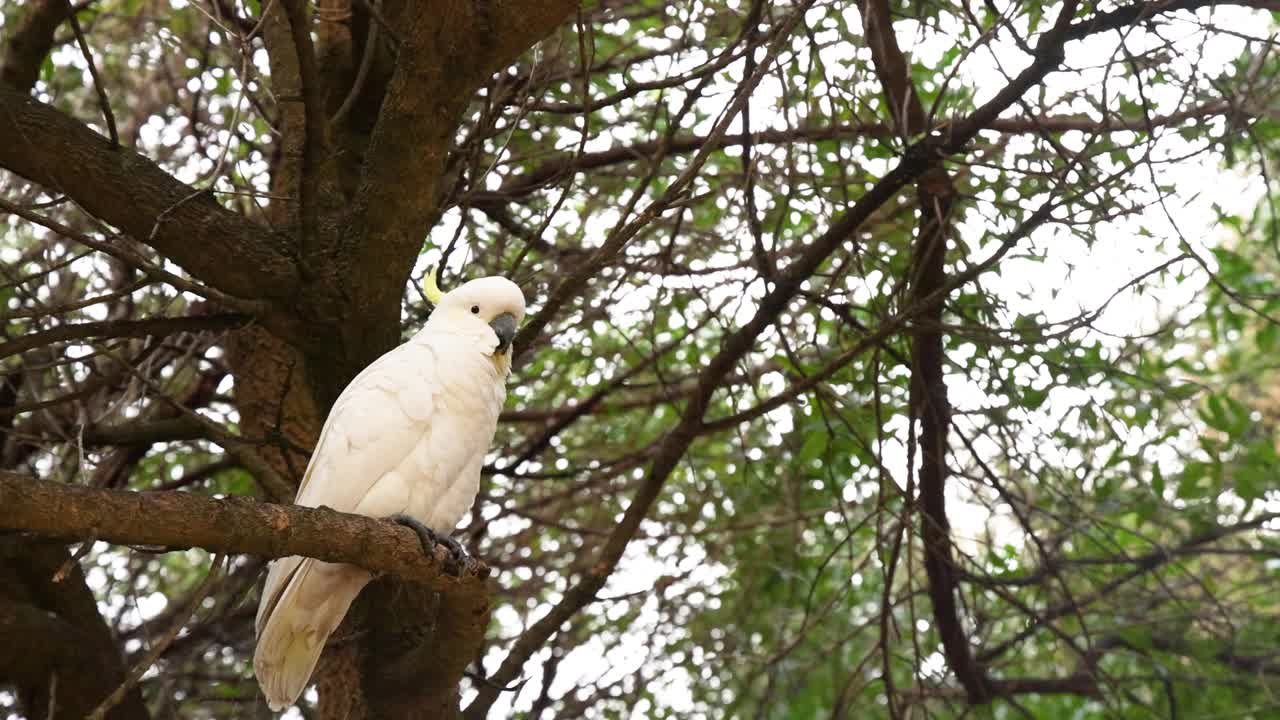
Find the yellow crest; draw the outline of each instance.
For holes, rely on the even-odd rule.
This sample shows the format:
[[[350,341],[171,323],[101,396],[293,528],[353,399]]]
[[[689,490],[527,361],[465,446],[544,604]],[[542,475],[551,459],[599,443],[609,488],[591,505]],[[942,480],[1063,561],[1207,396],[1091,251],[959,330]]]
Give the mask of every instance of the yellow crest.
[[[424,293],[429,302],[433,305],[438,305],[443,297],[443,293],[438,284],[438,279],[440,271],[440,267],[436,265],[427,275],[424,281],[425,288]]]

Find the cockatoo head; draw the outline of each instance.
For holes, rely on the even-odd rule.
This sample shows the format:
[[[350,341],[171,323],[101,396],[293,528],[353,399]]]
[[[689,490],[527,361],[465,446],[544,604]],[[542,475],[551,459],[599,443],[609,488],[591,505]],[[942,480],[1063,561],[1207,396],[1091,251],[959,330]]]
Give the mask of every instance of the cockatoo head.
[[[506,356],[508,364],[511,345],[517,329],[525,314],[525,304],[522,292],[516,284],[503,277],[493,276],[472,280],[448,292],[441,292],[437,282],[438,270],[427,275],[425,294],[435,307],[430,318],[432,323],[443,322],[463,333],[481,335],[489,330],[496,339],[492,354]]]

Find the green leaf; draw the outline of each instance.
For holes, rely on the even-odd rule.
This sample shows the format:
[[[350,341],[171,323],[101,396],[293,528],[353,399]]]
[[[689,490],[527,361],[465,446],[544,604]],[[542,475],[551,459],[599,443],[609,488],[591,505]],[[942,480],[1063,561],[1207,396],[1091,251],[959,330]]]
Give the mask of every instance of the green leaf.
[[[807,463],[819,458],[826,450],[828,442],[828,436],[822,432],[811,432],[807,437],[798,455],[797,459],[803,463]]]

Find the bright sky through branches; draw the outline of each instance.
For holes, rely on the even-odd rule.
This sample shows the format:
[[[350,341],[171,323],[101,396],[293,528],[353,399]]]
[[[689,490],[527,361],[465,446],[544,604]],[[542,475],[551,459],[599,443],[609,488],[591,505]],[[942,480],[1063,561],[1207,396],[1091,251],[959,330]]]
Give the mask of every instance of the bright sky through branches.
[[[1192,300],[1208,281],[1189,259],[1183,262],[1184,278],[1169,272],[1133,282],[1179,253],[1183,241],[1211,260],[1210,249],[1235,240],[1232,233],[1218,227],[1218,213],[1248,216],[1261,200],[1266,187],[1254,169],[1223,169],[1217,155],[1205,152],[1204,144],[1184,141],[1174,127],[1158,130],[1150,160],[1161,168],[1158,177],[1140,176],[1135,203],[1146,206],[1132,215],[1093,225],[1097,234],[1083,239],[1054,226],[1042,228],[981,283],[1007,301],[1007,313],[1041,313],[1048,322],[1067,324],[1087,314],[1099,313],[1090,332],[1100,332],[1117,348],[1178,313],[1195,313]],[[1042,100],[1060,114],[1067,112],[1099,120],[1099,89],[1118,90],[1108,68],[1117,58],[1115,33],[1095,36],[1069,46],[1065,71],[1049,75]],[[645,661],[654,633],[662,634],[652,598],[612,650],[599,643],[580,646],[562,660],[552,694],[570,691],[585,676],[604,683],[624,677]],[[1212,77],[1240,56],[1247,44],[1232,34],[1257,35],[1259,12],[1229,6],[1215,11],[1212,22],[1223,30],[1196,47],[1201,54],[1173,61],[1185,71]],[[1028,57],[1004,34],[966,59],[953,83],[975,89],[975,103],[984,102],[1028,62]],[[632,542],[622,572],[614,575],[602,596],[620,597],[652,587],[659,579],[689,571],[666,563],[658,542]],[[908,19],[894,23],[900,45],[923,67],[934,67],[955,44],[962,27],[943,14],[940,27],[925,29]],[[953,534],[965,548],[993,524],[1020,545],[1022,537],[1011,517],[995,518],[959,491],[951,492]],[[754,127],[788,129],[783,90],[775,76],[766,76],[750,99]],[[988,212],[958,223],[959,235],[971,258],[987,255],[1013,223],[990,224]],[[1124,44],[1137,55],[1172,38],[1199,39],[1204,12],[1193,20],[1179,15],[1160,28],[1164,41],[1139,28],[1128,32]],[[957,373],[947,377],[953,407],[959,412],[1006,404]],[[739,62],[703,102],[705,118],[694,130],[707,133],[742,73]],[[824,65],[839,68],[867,49],[835,41],[839,35],[832,31],[815,35]],[[689,684],[699,681],[681,672],[664,679],[663,700],[677,713],[691,710]],[[1040,414],[1040,423],[1051,423],[1090,390],[1060,387]],[[1174,87],[1159,86],[1147,98],[1156,114],[1166,114],[1183,107],[1187,98]],[[620,325],[650,306],[655,288],[637,290],[628,302],[609,309]],[[906,445],[892,438],[884,449],[884,461],[900,486],[905,486]],[[496,712],[527,708],[542,679],[535,669],[527,678],[527,690],[500,699]],[[587,151],[602,151],[634,139],[600,126],[586,144]],[[752,317],[761,288],[731,304],[736,323]],[[587,234],[604,238],[617,219],[607,211],[592,217]],[[1005,141],[1012,153],[1030,147],[1030,138],[983,133],[983,139]],[[791,409],[785,407],[770,414],[779,436],[791,430]],[[495,616],[507,635],[521,632],[515,613],[500,612]],[[1086,134],[1068,131],[1059,140],[1068,150],[1083,150]],[[673,72],[690,70],[708,59],[695,48]],[[1002,199],[985,190],[974,199],[979,204],[1018,201],[1017,194]],[[808,44],[784,61],[803,65],[812,61]],[[906,421],[901,417],[889,426],[891,437],[906,438]],[[896,161],[864,158],[865,164],[886,173]],[[725,234],[745,244],[751,240],[741,225]],[[728,284],[722,293],[711,292],[710,304],[733,299]],[[843,13],[849,26],[860,27],[858,11],[851,7]],[[1118,143],[1134,142],[1138,133],[1121,131],[1111,136]],[[868,96],[876,93],[875,78],[845,77],[866,84]],[[725,571],[706,561],[698,569],[715,577]],[[996,176],[1002,171],[974,166],[973,174]],[[455,228],[441,225],[434,237],[451,237]],[[730,204],[740,203],[736,188],[725,191]],[[935,673],[942,670],[941,654],[930,661]],[[1026,117],[1027,104],[1005,115]],[[423,270],[434,261],[428,252],[418,266]],[[571,150],[577,139],[568,136],[560,143]],[[810,10],[815,25],[826,10]],[[722,260],[729,265],[738,253],[725,252]],[[771,198],[761,190],[757,202],[768,203]],[[951,362],[966,362],[963,348]],[[1225,120],[1217,116],[1207,121],[1220,127]],[[1025,36],[1025,17],[1020,17],[1018,30]]]

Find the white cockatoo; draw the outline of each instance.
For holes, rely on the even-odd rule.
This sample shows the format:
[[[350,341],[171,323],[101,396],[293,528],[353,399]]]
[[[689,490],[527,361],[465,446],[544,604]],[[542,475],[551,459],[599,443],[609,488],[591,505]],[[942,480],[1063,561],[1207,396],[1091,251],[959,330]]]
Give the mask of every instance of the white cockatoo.
[[[427,279],[427,297],[436,306],[423,328],[407,342],[374,361],[348,385],[331,408],[294,503],[377,517],[392,517],[415,528],[425,542],[438,536],[456,552],[461,550],[447,538],[477,495],[483,460],[490,447],[505,398],[505,381],[510,372],[511,342],[525,311],[524,297],[515,283],[500,277],[480,278],[442,294],[432,272]],[[271,708],[278,711],[292,704],[305,688],[327,640],[372,574],[360,567],[292,556],[275,560],[267,576],[256,619],[257,643],[254,660],[255,674]]]

